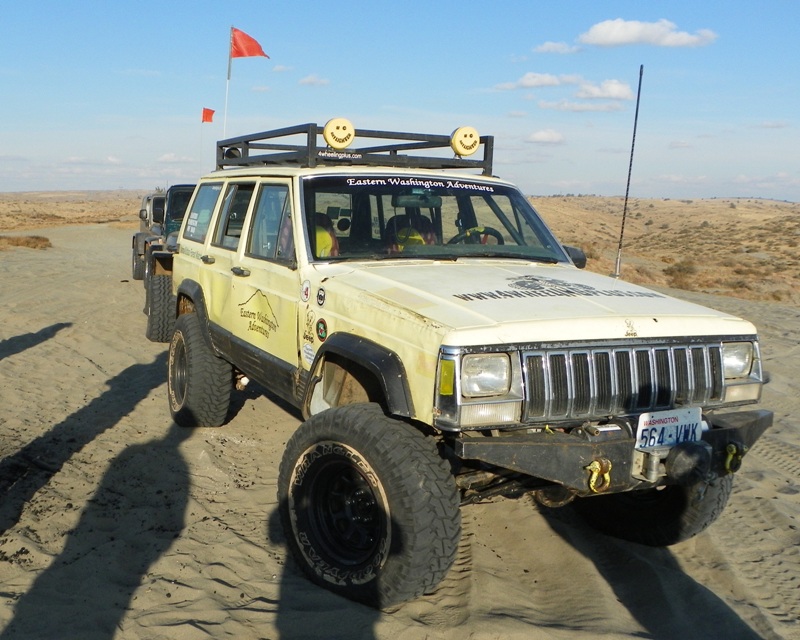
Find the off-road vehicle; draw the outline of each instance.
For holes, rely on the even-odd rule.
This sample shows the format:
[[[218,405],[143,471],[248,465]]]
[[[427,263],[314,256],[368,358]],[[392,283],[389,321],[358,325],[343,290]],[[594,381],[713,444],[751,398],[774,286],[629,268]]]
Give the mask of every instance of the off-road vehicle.
[[[144,239],[152,234],[151,230],[154,224],[163,219],[165,203],[165,194],[161,192],[152,192],[143,197],[139,213],[140,225],[139,231],[132,238],[132,279],[141,281],[144,277],[145,266],[144,261]]]
[[[698,534],[721,514],[743,456],[773,420],[769,411],[740,408],[759,401],[764,377],[756,330],[749,322],[585,270],[582,251],[561,246],[517,187],[492,175],[493,138],[463,126],[451,136],[360,130],[337,118],[323,127],[309,124],[223,140],[217,144],[217,170],[200,179],[182,227],[172,265],[175,329],[169,346],[168,399],[174,421],[186,427],[223,425],[228,415],[232,388],[253,380],[300,410],[304,420],[286,445],[278,476],[279,510],[287,541],[300,567],[313,581],[349,598],[384,608],[434,590],[453,562],[460,536],[460,506],[491,496],[530,493],[545,506],[571,503],[592,525],[609,534],[651,545],[668,545]]]
[[[134,268],[142,265],[145,293],[145,305],[143,311],[147,315],[146,336],[151,340],[159,342],[169,342],[174,324],[174,311],[172,303],[171,275],[160,269],[160,264],[164,259],[161,254],[170,251],[174,243],[168,243],[168,238],[177,236],[190,199],[194,191],[195,184],[180,184],[169,187],[163,196],[164,202],[161,211],[154,210],[150,219],[146,209],[141,209],[140,216],[143,225],[150,221],[150,225],[147,229],[136,234],[133,240]],[[166,257],[167,262],[171,265],[171,257]]]

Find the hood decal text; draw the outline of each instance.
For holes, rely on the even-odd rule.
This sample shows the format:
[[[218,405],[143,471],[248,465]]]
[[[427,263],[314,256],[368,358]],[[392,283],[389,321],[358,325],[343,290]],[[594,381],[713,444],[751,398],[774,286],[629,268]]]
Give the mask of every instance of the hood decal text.
[[[499,289],[487,291],[452,294],[455,298],[468,302],[474,301],[508,299],[547,297],[609,297],[662,298],[666,297],[653,291],[633,290],[614,290],[600,289],[587,285],[538,276],[516,276],[509,279],[509,289]]]

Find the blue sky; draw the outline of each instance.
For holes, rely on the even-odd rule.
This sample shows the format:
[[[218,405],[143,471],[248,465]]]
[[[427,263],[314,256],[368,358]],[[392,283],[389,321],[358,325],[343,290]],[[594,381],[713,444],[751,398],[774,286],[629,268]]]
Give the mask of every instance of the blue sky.
[[[447,134],[465,124],[495,136],[495,173],[516,183],[530,195],[581,194],[624,195],[626,185],[640,64],[645,66],[630,195],[636,198],[756,197],[800,201],[800,74],[798,70],[800,4],[793,0],[713,3],[617,1],[460,0],[392,2],[238,0],[234,2],[34,0],[16,5],[0,22],[0,191],[131,188],[145,189],[194,180],[213,168],[216,139],[309,121],[322,124],[332,117],[347,117],[357,127]],[[225,118],[226,76],[231,25],[253,36],[271,58],[234,58]],[[217,110],[212,124],[200,122],[203,107]]]

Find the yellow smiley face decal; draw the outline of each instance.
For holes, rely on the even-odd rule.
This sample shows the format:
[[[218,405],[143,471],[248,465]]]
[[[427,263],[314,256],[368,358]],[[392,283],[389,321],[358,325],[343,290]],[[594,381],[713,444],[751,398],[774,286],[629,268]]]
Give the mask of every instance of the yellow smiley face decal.
[[[466,126],[455,130],[451,136],[450,146],[457,155],[462,156],[472,155],[477,150],[480,143],[480,138],[476,129],[472,127]]]
[[[323,130],[323,136],[325,141],[331,148],[339,150],[347,148],[353,142],[355,135],[355,131],[351,122],[344,118],[333,118],[327,122]]]

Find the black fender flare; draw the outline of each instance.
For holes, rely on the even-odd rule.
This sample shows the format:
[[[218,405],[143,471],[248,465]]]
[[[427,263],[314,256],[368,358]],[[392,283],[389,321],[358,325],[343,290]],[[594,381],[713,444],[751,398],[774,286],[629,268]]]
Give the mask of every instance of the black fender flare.
[[[219,353],[212,340],[209,325],[208,315],[203,290],[199,283],[193,280],[183,280],[177,288],[175,304],[176,304],[175,315],[176,319],[181,313],[182,299],[185,298],[191,300],[193,308],[203,329],[202,334],[208,346],[212,349],[214,353]]]
[[[328,355],[335,355],[351,361],[363,368],[375,377],[382,389],[389,414],[412,418],[415,413],[406,373],[401,359],[396,353],[375,342],[352,334],[338,332],[330,335],[318,350],[311,368],[312,375],[307,386],[302,406],[304,415],[308,413],[307,409],[315,386],[321,379],[319,373],[322,363]]]
[[[150,261],[149,272],[154,275],[171,275],[174,255],[172,252],[164,249],[163,245],[151,245],[145,255],[146,259]]]
[[[145,251],[145,245],[147,237],[150,235],[148,232],[142,232],[140,231],[132,236],[132,249],[136,251],[138,255],[143,255]]]

